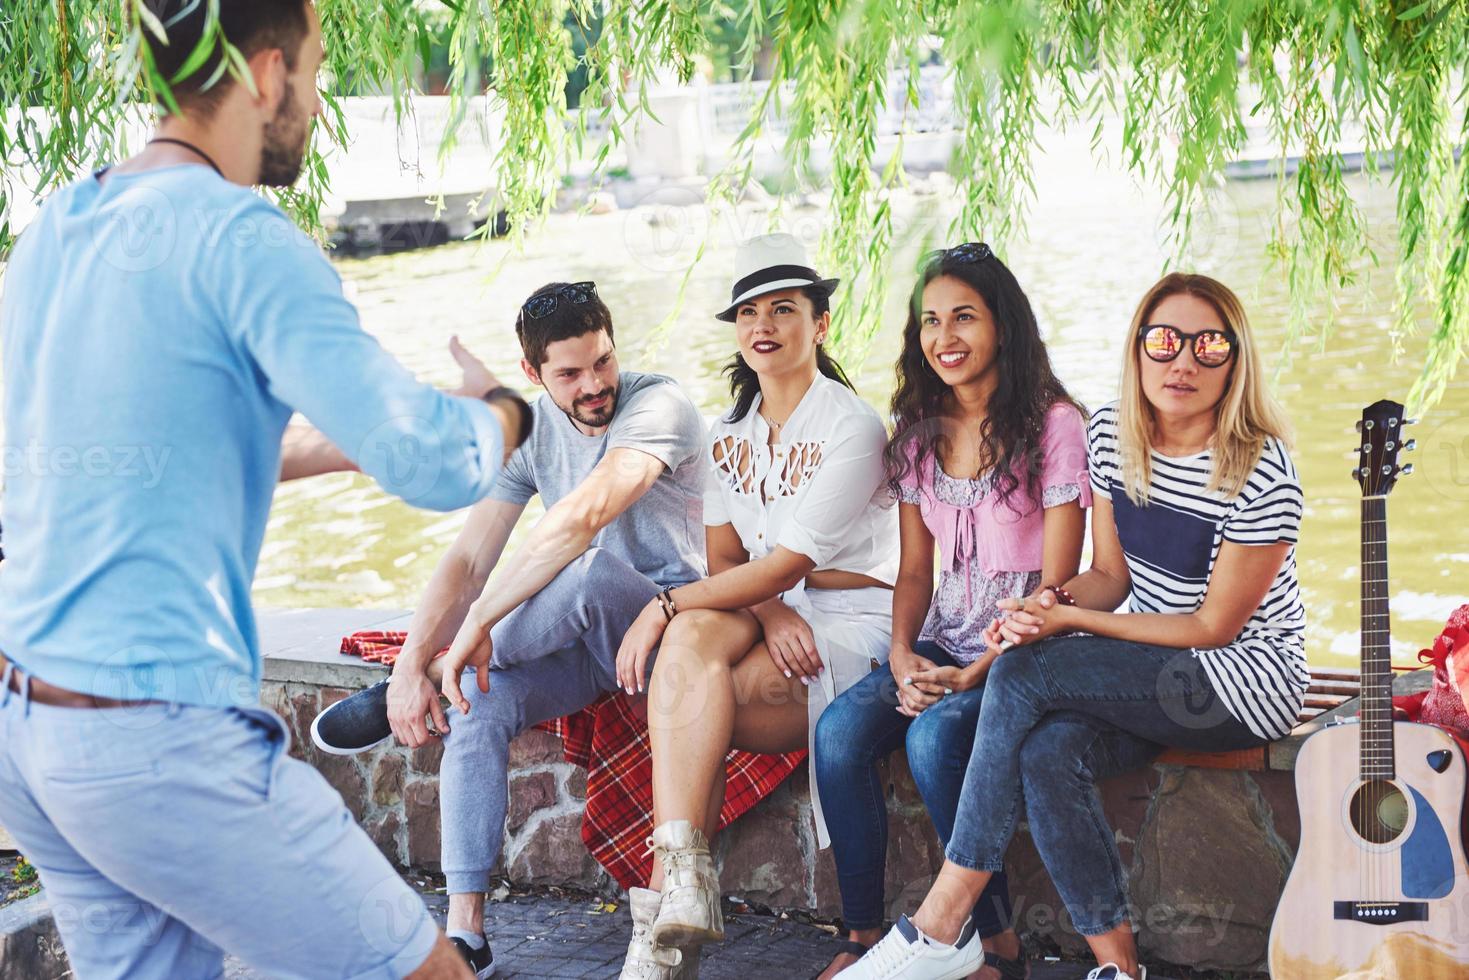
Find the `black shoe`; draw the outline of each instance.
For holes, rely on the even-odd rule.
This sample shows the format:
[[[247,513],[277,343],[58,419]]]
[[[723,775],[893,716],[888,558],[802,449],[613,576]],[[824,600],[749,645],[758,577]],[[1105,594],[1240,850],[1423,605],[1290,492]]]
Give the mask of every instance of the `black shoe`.
[[[450,942],[474,973],[476,980],[486,980],[496,975],[496,969],[493,963],[493,955],[487,939],[481,949],[473,949],[463,940],[457,937],[451,937]]]
[[[312,741],[319,750],[332,755],[353,755],[367,750],[392,737],[387,711],[387,691],[389,682],[384,680],[354,694],[322,711],[314,720],[311,726]]]

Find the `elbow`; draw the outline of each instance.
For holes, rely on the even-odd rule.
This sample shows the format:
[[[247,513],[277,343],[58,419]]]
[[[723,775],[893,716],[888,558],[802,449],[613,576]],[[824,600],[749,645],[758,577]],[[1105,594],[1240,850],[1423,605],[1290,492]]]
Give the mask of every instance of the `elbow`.
[[[1229,625],[1208,620],[1197,616],[1199,628],[1199,635],[1194,646],[1211,649],[1226,646],[1236,638],[1240,630]]]
[[[599,532],[609,521],[596,505],[566,503],[565,507],[559,504],[549,512],[547,529],[554,547],[579,553],[587,548]]]

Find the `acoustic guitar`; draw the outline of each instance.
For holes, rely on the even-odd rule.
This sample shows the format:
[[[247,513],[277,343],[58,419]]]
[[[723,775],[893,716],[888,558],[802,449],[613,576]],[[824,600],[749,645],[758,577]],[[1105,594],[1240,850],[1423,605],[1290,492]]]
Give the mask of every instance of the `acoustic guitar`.
[[[1451,736],[1433,726],[1392,721],[1387,552],[1386,501],[1399,475],[1411,473],[1411,465],[1399,466],[1399,453],[1414,446],[1402,442],[1403,405],[1384,400],[1367,407],[1358,425],[1360,462],[1353,474],[1361,486],[1361,708],[1358,722],[1329,726],[1307,739],[1296,763],[1296,788],[1301,820],[1300,846],[1273,921],[1269,946],[1269,967],[1274,980],[1462,980],[1469,977],[1469,876],[1459,830],[1466,785],[1466,762]]]

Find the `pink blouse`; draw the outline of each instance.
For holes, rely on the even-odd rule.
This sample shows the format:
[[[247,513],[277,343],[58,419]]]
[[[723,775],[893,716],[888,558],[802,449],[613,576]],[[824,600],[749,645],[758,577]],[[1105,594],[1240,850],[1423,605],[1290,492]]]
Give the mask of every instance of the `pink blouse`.
[[[1038,571],[1042,569],[1044,512],[1040,501],[1027,498],[1024,477],[1008,503],[1002,502],[999,493],[986,493],[973,507],[960,507],[941,500],[933,493],[935,458],[931,455],[899,482],[903,488],[917,492],[923,521],[935,539],[943,571],[957,571],[974,562],[990,576],[1009,571]],[[1091,506],[1091,490],[1088,478],[1085,421],[1079,411],[1069,403],[1059,402],[1049,409],[1042,438],[1039,479],[1039,492],[1070,483],[1079,486],[1081,506]],[[916,442],[910,450],[910,460],[917,452]]]

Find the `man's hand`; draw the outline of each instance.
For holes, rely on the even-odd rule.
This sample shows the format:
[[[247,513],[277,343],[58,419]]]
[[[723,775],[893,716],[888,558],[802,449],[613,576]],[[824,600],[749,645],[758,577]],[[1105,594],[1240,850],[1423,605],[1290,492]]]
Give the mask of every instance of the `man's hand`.
[[[750,608],[761,624],[769,656],[788,678],[800,677],[804,684],[813,681],[824,668],[815,644],[813,631],[806,620],[777,597]]]
[[[460,368],[462,375],[459,387],[450,392],[456,396],[479,398],[500,385],[500,381],[484,362],[462,345],[458,336],[454,334],[449,341],[449,352]]]
[[[400,744],[415,749],[428,743],[433,736],[425,722],[426,716],[432,715],[434,732],[439,735],[446,734],[450,730],[436,689],[423,671],[416,668],[406,667],[400,662],[395,667],[390,679],[387,695],[388,717],[394,736]]]
[[[461,674],[466,667],[474,667],[479,687],[484,694],[489,692],[489,666],[492,654],[491,626],[483,599],[473,602],[448,652],[443,659],[442,694],[463,714],[468,714],[471,708],[460,687]]]

